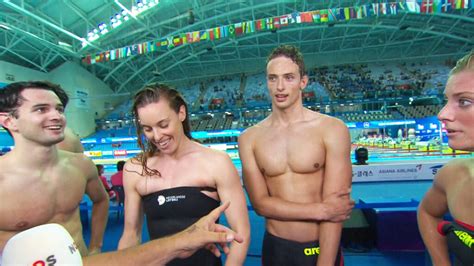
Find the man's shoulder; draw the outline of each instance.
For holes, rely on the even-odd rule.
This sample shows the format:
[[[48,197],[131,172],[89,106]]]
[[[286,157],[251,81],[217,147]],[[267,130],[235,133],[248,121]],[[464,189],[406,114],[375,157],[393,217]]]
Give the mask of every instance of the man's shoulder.
[[[97,170],[92,160],[84,154],[78,153],[68,152],[70,151],[59,150],[60,161],[59,165],[63,171],[74,173],[80,173],[80,176],[82,176],[88,180],[98,178]]]
[[[5,170],[12,166],[8,163],[7,155],[2,155],[4,156],[0,156],[0,169],[3,169],[1,170],[0,171],[0,182],[4,180],[5,179],[7,175],[5,174]]]
[[[64,150],[58,150],[59,155],[61,158],[61,159],[69,162],[75,164],[89,164],[91,163],[91,159],[87,156],[82,153],[77,153]]]
[[[0,156],[0,175],[8,171],[9,172],[12,170],[19,168],[21,168],[21,166],[22,164],[20,159],[15,156],[14,156],[12,152],[10,152],[2,156]]]
[[[334,130],[338,130],[346,128],[347,130],[347,127],[343,121],[338,118],[324,114],[316,112],[312,112],[309,118],[306,122],[312,127],[321,130],[327,131],[335,134]]]
[[[337,126],[345,125],[345,123],[340,119],[336,117],[324,114],[318,113],[316,114],[321,118],[322,122],[328,125]]]

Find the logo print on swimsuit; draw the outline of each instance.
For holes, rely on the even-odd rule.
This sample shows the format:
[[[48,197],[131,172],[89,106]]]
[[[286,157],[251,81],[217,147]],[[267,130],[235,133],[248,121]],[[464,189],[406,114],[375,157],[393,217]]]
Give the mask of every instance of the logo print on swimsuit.
[[[159,204],[159,205],[163,205],[165,202],[165,197],[163,195],[159,195],[157,199],[157,200]]]
[[[320,247],[309,247],[311,248],[306,248],[304,249],[304,253],[306,256],[310,256],[319,255],[320,253]]]

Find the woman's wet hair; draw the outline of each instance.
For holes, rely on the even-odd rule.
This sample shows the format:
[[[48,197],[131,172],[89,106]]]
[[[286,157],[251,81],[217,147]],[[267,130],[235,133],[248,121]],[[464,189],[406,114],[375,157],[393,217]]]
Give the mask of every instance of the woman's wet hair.
[[[164,84],[152,84],[146,86],[135,94],[132,107],[132,112],[135,118],[134,122],[136,127],[137,141],[142,153],[138,155],[136,159],[139,161],[143,168],[142,174],[149,176],[154,175],[162,176],[158,170],[147,167],[147,159],[159,152],[158,148],[144,137],[143,130],[140,124],[138,113],[138,109],[153,103],[156,103],[163,99],[169,103],[169,107],[178,114],[182,105],[186,111],[186,116],[182,124],[185,136],[192,140],[191,132],[191,128],[188,117],[188,107],[183,97],[176,89]]]

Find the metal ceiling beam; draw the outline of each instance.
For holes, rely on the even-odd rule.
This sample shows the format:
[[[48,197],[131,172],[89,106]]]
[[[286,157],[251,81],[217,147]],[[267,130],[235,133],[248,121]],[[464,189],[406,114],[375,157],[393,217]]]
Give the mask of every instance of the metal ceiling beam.
[[[94,28],[95,27],[94,23],[93,23],[87,18],[87,14],[86,14],[78,7],[72,2],[69,0],[63,0],[64,5],[65,4],[75,12],[73,13],[75,13],[86,22],[89,26]],[[73,25],[76,24],[75,22]],[[77,25],[79,24],[78,22]]]
[[[53,43],[38,36],[29,32],[25,31],[24,30],[12,25],[8,24],[8,27],[12,28],[10,29],[12,30],[19,34],[31,39],[42,42],[50,46],[50,47],[54,47],[74,57],[79,58],[81,57],[74,52],[66,48],[55,43]]]
[[[18,57],[24,61],[27,62],[32,65],[44,72],[47,72],[47,70],[41,66],[25,57],[22,55],[15,52],[10,49],[7,48],[3,46],[0,46],[0,49],[5,49],[7,52],[12,54]]]
[[[36,15],[13,3],[9,0],[4,0],[4,3],[11,8],[21,13],[39,21],[40,22],[52,28],[69,36],[81,42],[85,42],[89,45],[97,49],[101,49],[100,48],[90,43],[84,38],[78,36],[73,33],[68,31],[57,25],[51,22],[47,21],[47,20]]]
[[[24,37],[19,37],[21,38],[17,38],[16,41],[15,39],[13,43],[9,43],[7,49],[13,48],[16,45],[21,42],[22,42]],[[7,52],[7,50],[3,50],[5,51],[2,53],[0,53],[0,56]],[[7,38],[7,37],[8,36],[4,37]]]

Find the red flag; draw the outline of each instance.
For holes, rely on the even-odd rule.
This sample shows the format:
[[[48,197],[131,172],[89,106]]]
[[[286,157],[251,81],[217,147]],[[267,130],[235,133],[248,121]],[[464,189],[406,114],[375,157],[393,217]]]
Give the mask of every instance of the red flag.
[[[302,12],[301,14],[300,12],[301,20],[304,23],[312,23],[313,21],[312,15],[311,12]]]
[[[421,13],[433,13],[433,0],[423,0],[421,4]]]
[[[208,34],[210,40],[214,40],[214,36],[215,38],[214,34],[214,30],[212,29],[211,28],[208,32],[209,36]]]
[[[275,28],[280,28],[280,18],[278,17],[274,17],[273,20],[273,24]]]
[[[85,64],[91,64],[91,57],[92,56],[88,55],[82,59],[82,62]]]
[[[241,35],[243,33],[242,24],[243,23],[236,23],[235,26],[235,35]]]
[[[187,32],[186,35],[187,43],[192,43],[193,41],[193,39],[192,32]]]

